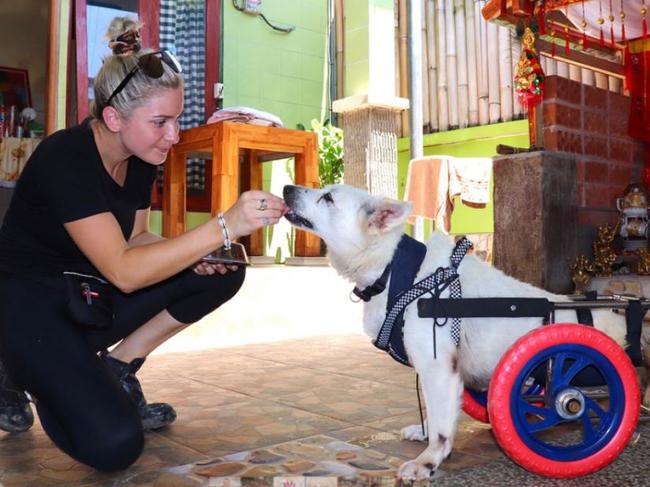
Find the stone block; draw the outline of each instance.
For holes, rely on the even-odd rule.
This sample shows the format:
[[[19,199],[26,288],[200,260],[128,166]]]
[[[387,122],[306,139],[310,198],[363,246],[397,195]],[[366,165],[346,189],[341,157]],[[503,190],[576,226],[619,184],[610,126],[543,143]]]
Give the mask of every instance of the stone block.
[[[542,151],[525,154],[520,154],[496,158],[494,162],[494,266],[521,280],[556,293],[567,293],[573,291],[569,266],[576,255],[577,230],[576,163],[574,155],[556,152]]]

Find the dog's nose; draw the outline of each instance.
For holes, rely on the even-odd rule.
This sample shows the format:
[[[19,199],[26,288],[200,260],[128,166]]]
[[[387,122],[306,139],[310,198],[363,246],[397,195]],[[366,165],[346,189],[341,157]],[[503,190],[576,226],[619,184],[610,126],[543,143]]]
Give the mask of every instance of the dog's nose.
[[[283,188],[283,196],[285,200],[286,203],[290,205],[290,202],[293,201],[298,190],[298,186],[292,185],[285,185]]]

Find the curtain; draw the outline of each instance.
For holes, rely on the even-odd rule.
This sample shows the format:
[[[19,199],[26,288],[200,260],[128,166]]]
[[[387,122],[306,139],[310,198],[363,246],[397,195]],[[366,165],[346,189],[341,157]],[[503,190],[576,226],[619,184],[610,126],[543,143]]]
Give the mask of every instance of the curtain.
[[[160,0],[160,43],[161,49],[167,49],[175,54],[182,66],[185,83],[184,98],[184,110],[180,120],[180,128],[185,129],[197,126],[205,122],[204,81],[205,59],[205,0]],[[205,182],[204,161],[199,159],[190,159],[187,163],[187,189],[203,191]]]

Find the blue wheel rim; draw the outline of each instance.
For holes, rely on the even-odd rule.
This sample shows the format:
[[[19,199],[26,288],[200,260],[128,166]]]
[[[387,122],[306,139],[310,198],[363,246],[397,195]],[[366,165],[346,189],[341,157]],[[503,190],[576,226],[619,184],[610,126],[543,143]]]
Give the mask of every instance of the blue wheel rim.
[[[480,405],[487,408],[488,396],[488,390],[478,390],[470,388],[465,388],[471,397]],[[541,394],[543,390],[543,386],[535,381],[526,391],[525,394],[532,395]]]
[[[548,459],[559,461],[572,461],[586,458],[596,453],[609,443],[621,424],[625,405],[625,394],[623,384],[615,367],[605,356],[591,347],[575,344],[559,344],[545,349],[534,356],[518,374],[510,392],[510,407],[514,425],[522,441],[534,452]],[[609,404],[606,409],[594,399],[584,396],[585,404],[584,410],[580,416],[574,420],[566,420],[557,413],[554,403],[556,394],[567,388],[579,388],[580,384],[576,383],[576,376],[589,368],[596,369],[608,389]],[[546,385],[545,395],[550,394],[550,406],[531,404],[525,397],[530,389],[521,394],[527,378],[541,365],[547,363],[548,359],[553,359],[553,370],[550,383]],[[567,445],[557,445],[540,437],[553,427],[576,422],[581,430],[581,440]],[[542,420],[531,422],[530,417]],[[595,415],[595,423],[590,419]]]

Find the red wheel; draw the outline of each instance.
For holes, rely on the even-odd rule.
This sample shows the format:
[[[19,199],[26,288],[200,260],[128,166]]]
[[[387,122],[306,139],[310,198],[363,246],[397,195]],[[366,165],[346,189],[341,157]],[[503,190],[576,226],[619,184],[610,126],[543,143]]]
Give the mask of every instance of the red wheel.
[[[571,324],[557,324],[536,329],[519,339],[501,359],[493,375],[488,391],[488,412],[496,439],[505,452],[517,463],[531,472],[551,477],[566,478],[590,474],[608,465],[622,452],[636,429],[640,408],[640,393],[635,370],[623,349],[604,333],[589,327]],[[539,396],[527,395],[525,383],[533,378],[544,383],[544,395],[542,404]]]
[[[489,419],[486,405],[487,403],[487,392],[472,390],[474,389],[465,388],[463,394],[463,411],[475,420],[485,423],[489,423]]]

